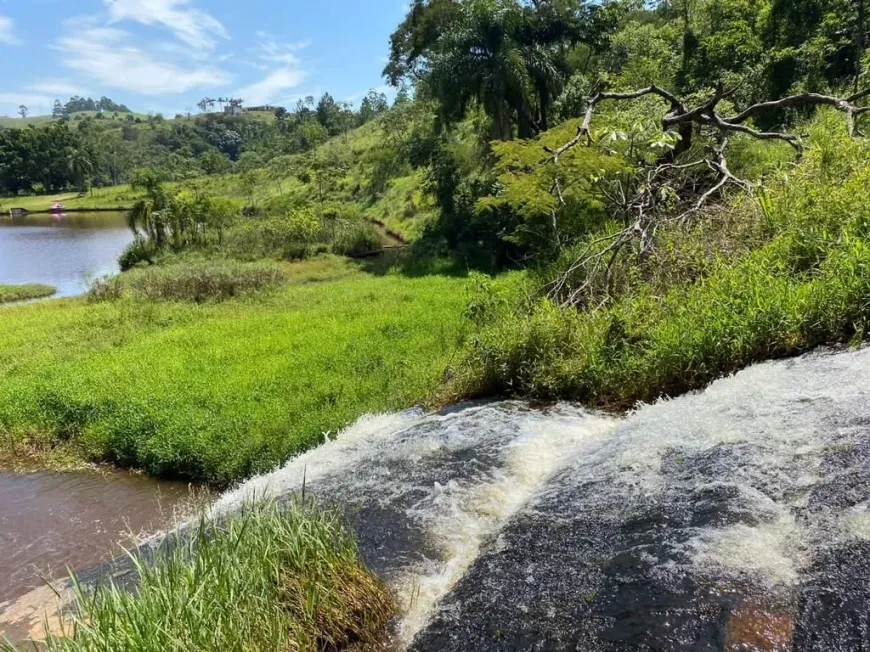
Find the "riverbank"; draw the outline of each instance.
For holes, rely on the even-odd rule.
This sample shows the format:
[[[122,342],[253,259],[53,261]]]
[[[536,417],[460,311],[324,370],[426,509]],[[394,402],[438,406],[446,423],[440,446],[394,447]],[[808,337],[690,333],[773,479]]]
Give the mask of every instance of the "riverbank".
[[[157,476],[186,478],[221,485],[251,476],[319,443],[361,415],[401,409],[427,399],[436,390],[458,347],[468,281],[463,276],[368,274],[364,265],[336,257],[324,257],[285,266],[286,278],[277,289],[223,301],[150,300],[134,295],[89,302],[85,297],[9,308],[4,314],[0,346],[0,448],[40,459],[83,459],[139,468]]]
[[[104,649],[161,652],[168,650],[195,650],[206,652],[229,650],[295,650],[307,652],[380,649],[394,608],[388,591],[363,565],[354,535],[346,529],[337,510],[322,510],[310,502],[299,500],[280,507],[275,503],[249,504],[220,523],[204,519],[190,524],[185,537],[152,553],[131,556],[137,577],[135,593],[114,582],[63,588],[65,599],[75,602],[76,608],[45,622],[43,631],[31,631],[40,648],[53,652],[93,652]],[[0,650],[18,650],[0,642]]]

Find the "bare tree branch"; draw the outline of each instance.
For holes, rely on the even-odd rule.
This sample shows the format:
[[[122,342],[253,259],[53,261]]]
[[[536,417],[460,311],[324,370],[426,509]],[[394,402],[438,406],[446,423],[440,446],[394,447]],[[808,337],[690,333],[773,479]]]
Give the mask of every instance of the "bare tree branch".
[[[730,185],[752,192],[755,185],[734,175],[729,169],[726,153],[729,133],[740,133],[759,140],[777,140],[788,143],[801,155],[804,149],[800,137],[784,132],[760,131],[744,123],[750,119],[772,111],[799,106],[831,106],[846,115],[849,136],[861,135],[858,125],[859,118],[870,111],[870,107],[856,106],[859,101],[870,96],[870,88],[842,98],[814,93],[804,93],[753,105],[732,117],[725,117],[716,110],[720,102],[735,91],[721,89],[695,108],[690,109],[674,94],[653,85],[646,88],[624,93],[598,92],[589,99],[585,115],[575,137],[556,150],[545,148],[550,155],[549,162],[556,165],[561,156],[584,141],[589,145],[593,145],[592,124],[597,106],[604,100],[628,101],[651,95],[659,96],[670,104],[670,109],[662,119],[662,130],[677,129],[681,140],[670,153],[649,170],[635,193],[629,196],[621,186],[618,193],[601,190],[614,209],[626,217],[624,229],[589,243],[576,259],[548,288],[549,296],[564,306],[575,306],[583,302],[596,302],[596,288],[605,283],[604,298],[610,293],[614,266],[621,252],[634,246],[641,263],[653,249],[656,233],[661,225],[670,222],[685,223],[702,212],[712,199]],[[721,140],[717,148],[708,148],[708,157],[683,164],[676,164],[679,155],[690,149],[695,127],[707,127],[717,130]],[[715,174],[712,179],[684,178],[686,173],[698,167],[705,167]],[[553,188],[562,206],[566,204],[557,178]],[[577,273],[583,273],[583,280],[577,287],[571,287]],[[553,214],[554,230],[557,221]]]

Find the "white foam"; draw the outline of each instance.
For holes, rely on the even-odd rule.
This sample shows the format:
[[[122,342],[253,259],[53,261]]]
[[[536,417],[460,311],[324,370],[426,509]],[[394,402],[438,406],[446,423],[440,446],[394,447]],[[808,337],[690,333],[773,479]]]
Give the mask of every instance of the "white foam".
[[[411,569],[397,588],[405,607],[405,615],[401,622],[399,636],[406,645],[425,626],[437,603],[462,577],[480,553],[481,546],[492,538],[553,474],[569,462],[586,447],[612,431],[615,425],[614,420],[574,411],[568,414],[548,416],[528,414],[523,418],[523,434],[506,446],[506,470],[496,474],[487,482],[469,488],[458,485],[439,488],[438,508],[431,518],[431,534],[442,549],[444,560]]]
[[[374,445],[381,441],[392,437],[422,420],[424,416],[421,410],[409,410],[392,414],[366,415],[332,439],[325,435],[325,444],[293,459],[277,470],[254,478],[222,496],[212,508],[212,513],[216,516],[234,511],[253,500],[279,497],[301,488],[304,482],[313,482],[319,478],[343,468],[352,469],[353,465],[372,451]]]
[[[743,574],[751,576],[754,582],[762,580],[771,585],[790,588],[798,586],[806,558],[806,552],[802,546],[804,534],[791,515],[783,514],[777,521],[756,526],[739,524],[724,528],[706,529],[688,545],[694,550],[694,562],[699,570],[703,569],[709,576],[718,576],[722,574]]]
[[[405,519],[421,532],[428,546],[438,551],[437,557],[407,565],[389,579],[403,614],[397,633],[401,644],[408,644],[429,619],[437,602],[455,585],[478,556],[481,549],[556,471],[573,460],[585,447],[613,430],[616,420],[569,406],[558,406],[546,413],[529,410],[521,404],[480,405],[446,415],[424,415],[419,412],[365,417],[326,444],[289,462],[282,468],[252,480],[221,498],[213,509],[215,515],[231,512],[250,499],[281,496],[300,489],[304,478],[312,485],[326,477],[340,495],[364,496],[387,507],[401,505],[408,494],[420,497],[405,512]],[[415,464],[424,470],[440,463],[454,451],[478,451],[480,460],[466,462],[474,471],[460,480],[430,484],[413,472]],[[401,467],[401,474],[390,470]]]

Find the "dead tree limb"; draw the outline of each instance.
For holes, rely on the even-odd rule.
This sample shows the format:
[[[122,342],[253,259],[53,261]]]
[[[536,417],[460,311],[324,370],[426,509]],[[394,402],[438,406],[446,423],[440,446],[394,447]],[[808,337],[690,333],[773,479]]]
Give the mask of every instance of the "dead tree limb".
[[[859,118],[870,111],[870,107],[858,106],[858,102],[870,96],[870,87],[844,98],[814,93],[806,93],[754,104],[729,117],[719,112],[718,105],[737,89],[719,90],[693,109],[673,93],[653,85],[632,92],[596,92],[588,101],[586,112],[574,138],[555,150],[546,148],[550,163],[557,164],[563,154],[585,142],[588,147],[595,143],[592,126],[596,110],[602,101],[631,101],[647,96],[658,96],[670,105],[661,122],[663,131],[677,130],[679,137],[676,147],[649,169],[632,194],[621,188],[618,194],[603,191],[614,209],[625,216],[626,228],[591,243],[548,288],[548,295],[564,307],[597,301],[596,294],[603,284],[605,296],[610,293],[614,266],[623,250],[633,248],[641,264],[653,249],[656,233],[663,224],[688,222],[702,212],[713,198],[731,185],[751,192],[755,185],[734,175],[729,168],[726,156],[730,133],[740,133],[759,140],[777,140],[788,143],[800,156],[804,151],[800,137],[784,132],[759,130],[747,124],[749,120],[773,111],[800,106],[830,106],[846,115],[848,134],[862,135],[858,125]],[[691,149],[696,128],[710,128],[718,135],[718,146],[708,148],[704,158],[684,164],[677,164],[679,156]],[[708,168],[713,177],[681,179],[698,168]],[[561,206],[566,204],[557,177],[554,188]],[[582,272],[582,281],[574,287],[574,276]]]

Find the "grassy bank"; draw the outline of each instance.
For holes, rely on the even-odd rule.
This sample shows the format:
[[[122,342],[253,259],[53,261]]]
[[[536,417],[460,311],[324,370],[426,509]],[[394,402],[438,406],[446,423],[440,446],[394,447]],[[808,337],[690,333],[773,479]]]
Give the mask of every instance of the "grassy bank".
[[[709,382],[759,361],[798,354],[819,346],[862,342],[870,329],[870,243],[868,227],[870,200],[865,190],[870,180],[870,146],[866,141],[849,139],[835,114],[823,114],[810,126],[812,146],[801,163],[784,165],[767,180],[767,192],[758,199],[742,197],[710,210],[693,228],[678,226],[660,231],[655,256],[643,267],[631,256],[614,265],[614,289],[609,300],[597,307],[563,309],[540,292],[544,282],[555,277],[574,259],[569,251],[556,266],[543,270],[518,299],[483,280],[473,305],[475,331],[458,372],[446,393],[447,398],[500,394],[580,400],[590,404],[622,408],[704,387]]]
[[[37,284],[15,285],[4,285],[0,284],[0,304],[10,303],[20,301],[49,297],[55,294],[57,290],[52,286]]]
[[[168,296],[160,300],[143,300],[133,291],[94,302],[78,299],[8,308],[4,313],[0,337],[0,450],[27,450],[38,456],[67,455],[145,469],[153,474],[227,483],[266,469],[314,445],[365,413],[400,409],[426,398],[438,385],[444,369],[456,351],[467,280],[448,276],[372,275],[345,259],[323,258],[288,266],[282,285],[253,296],[197,303]]]
[[[64,652],[196,650],[202,652],[281,650],[316,652],[324,650],[374,650],[384,637],[386,625],[394,610],[386,590],[362,565],[354,538],[343,528],[337,514],[299,503],[285,509],[266,504],[247,507],[220,526],[203,521],[191,539],[147,561],[133,558],[139,571],[139,586],[132,592],[106,584],[95,589],[77,587],[78,612],[66,623],[67,638],[49,633],[43,647],[50,652]]]

